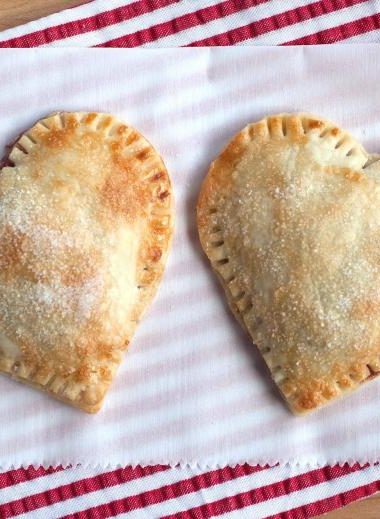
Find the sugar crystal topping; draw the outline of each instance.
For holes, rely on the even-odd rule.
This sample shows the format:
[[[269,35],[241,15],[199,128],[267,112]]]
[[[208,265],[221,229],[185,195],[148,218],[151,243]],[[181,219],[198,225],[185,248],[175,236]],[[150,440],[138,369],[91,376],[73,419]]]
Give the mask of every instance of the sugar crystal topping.
[[[231,187],[216,211],[214,223],[223,230],[224,247],[231,271],[239,279],[247,294],[251,294],[254,316],[264,323],[255,333],[258,342],[276,352],[276,361],[286,375],[299,376],[327,373],[333,364],[338,369],[355,358],[357,349],[361,348],[364,362],[380,344],[380,219],[377,214],[380,203],[380,189],[378,180],[362,178],[356,184],[344,169],[318,164],[310,151],[293,144],[285,147],[271,143],[246,152],[236,166]],[[295,363],[288,360],[299,356],[301,360]]]
[[[102,261],[96,242],[96,233],[91,236],[92,244],[87,236],[88,224],[88,214],[75,205],[75,199],[67,209],[69,214],[57,210],[54,203],[54,197],[45,192],[43,183],[30,183],[24,171],[15,169],[6,169],[0,177],[1,200],[0,206],[0,318],[2,329],[8,337],[17,342],[16,337],[38,342],[39,347],[53,347],[60,343],[73,341],[81,328],[86,325],[101,297],[104,283],[99,266]]]

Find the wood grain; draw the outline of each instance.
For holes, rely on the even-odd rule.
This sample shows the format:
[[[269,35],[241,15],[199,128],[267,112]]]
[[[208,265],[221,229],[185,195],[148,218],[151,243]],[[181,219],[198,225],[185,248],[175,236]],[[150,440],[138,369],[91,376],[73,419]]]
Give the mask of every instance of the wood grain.
[[[380,519],[380,493],[361,501],[358,501],[338,510],[320,516],[314,519]]]
[[[0,0],[0,30],[4,30],[59,11],[86,3],[89,0],[53,0],[49,1],[45,0]],[[354,503],[337,511],[331,512],[319,517],[322,519],[380,519],[380,493],[363,501]]]
[[[4,0],[0,0],[0,30],[4,30],[33,20],[68,8],[78,6],[87,2],[83,0]]]

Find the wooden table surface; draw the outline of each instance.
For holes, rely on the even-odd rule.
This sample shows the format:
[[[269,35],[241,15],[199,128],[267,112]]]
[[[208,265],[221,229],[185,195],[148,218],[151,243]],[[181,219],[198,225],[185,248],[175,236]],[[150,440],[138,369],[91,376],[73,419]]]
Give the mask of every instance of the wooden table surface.
[[[0,30],[4,30],[33,20],[59,11],[86,3],[85,1],[77,0],[0,0]]]
[[[84,0],[0,0],[0,30],[4,30],[67,8],[74,7],[86,3]],[[336,511],[323,515],[323,519],[380,519],[380,493],[370,498],[358,502]]]

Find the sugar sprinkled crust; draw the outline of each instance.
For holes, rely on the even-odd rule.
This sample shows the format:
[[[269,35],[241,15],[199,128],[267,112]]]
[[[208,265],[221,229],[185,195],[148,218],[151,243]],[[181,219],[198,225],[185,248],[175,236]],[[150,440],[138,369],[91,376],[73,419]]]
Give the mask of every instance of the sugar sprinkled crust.
[[[380,168],[377,156],[370,156],[352,136],[329,121],[309,114],[277,114],[249,125],[236,135],[211,166],[200,193],[198,204],[198,225],[201,243],[224,287],[231,309],[257,345],[281,391],[293,412],[301,414],[317,408],[354,389],[380,372]]]
[[[155,293],[163,272],[172,233],[173,219],[173,198],[169,176],[160,156],[140,133],[108,114],[75,112],[71,113],[58,113],[41,120],[21,136],[11,149],[8,161],[11,165],[2,168],[0,176],[0,370],[26,383],[47,391],[54,396],[88,412],[97,412],[140,318]]]

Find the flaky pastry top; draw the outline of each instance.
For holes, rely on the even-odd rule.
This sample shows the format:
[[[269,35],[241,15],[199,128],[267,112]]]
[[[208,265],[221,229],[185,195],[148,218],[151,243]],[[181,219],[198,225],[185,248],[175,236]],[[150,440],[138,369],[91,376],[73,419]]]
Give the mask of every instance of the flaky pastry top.
[[[19,138],[9,154],[8,164],[0,173],[0,369],[35,385],[40,386],[75,405],[89,411],[97,411],[138,321],[154,293],[162,274],[172,231],[172,194],[169,177],[160,156],[140,133],[108,114],[76,112],[55,114],[40,121]]]
[[[248,126],[238,133],[212,165],[202,188],[198,205],[198,223],[201,242],[222,282],[232,309],[259,348],[276,382],[295,413],[302,413],[319,407],[373,377],[380,369],[380,168],[376,156],[370,156],[352,136],[325,119],[302,113],[271,116]]]

